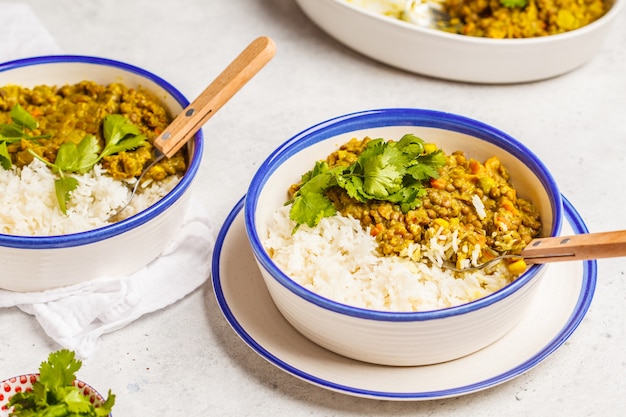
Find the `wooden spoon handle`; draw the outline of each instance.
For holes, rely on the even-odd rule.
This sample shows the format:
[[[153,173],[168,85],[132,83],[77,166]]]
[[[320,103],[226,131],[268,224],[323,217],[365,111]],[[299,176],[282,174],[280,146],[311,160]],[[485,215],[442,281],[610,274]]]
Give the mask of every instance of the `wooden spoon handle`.
[[[186,107],[158,137],[153,142],[154,146],[168,158],[172,156],[189,141],[208,119],[214,115],[218,110],[274,56],[276,48],[273,40],[267,37],[259,37],[249,44],[235,59],[190,105]]]
[[[535,239],[528,244],[521,254],[527,263],[543,263],[560,261],[581,260],[595,259],[626,256],[626,230],[617,231],[583,234],[571,236],[541,238]]]

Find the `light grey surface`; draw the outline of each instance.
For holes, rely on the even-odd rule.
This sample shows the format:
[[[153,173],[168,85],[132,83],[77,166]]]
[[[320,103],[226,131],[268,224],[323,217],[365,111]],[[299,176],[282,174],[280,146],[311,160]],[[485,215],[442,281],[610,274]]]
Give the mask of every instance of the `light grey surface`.
[[[206,152],[196,190],[215,222],[221,224],[234,204],[242,197],[255,170],[273,148],[308,126],[347,112],[384,107],[420,107],[457,113],[492,124],[526,143],[550,167],[563,193],[580,212],[591,231],[626,229],[624,185],[626,142],[626,10],[618,19],[600,54],[585,66],[558,78],[532,84],[500,86],[473,85],[436,80],[396,70],[352,52],[320,31],[288,0],[91,0],[26,0],[64,52],[112,58],[140,66],[168,80],[191,100],[255,37],[266,34],[275,40],[278,50],[276,58],[205,126]],[[626,321],[623,307],[626,294],[625,259],[600,260],[598,286],[590,311],[576,332],[559,350],[530,372],[495,388],[463,397],[425,402],[393,402],[362,399],[320,389],[287,374],[262,359],[241,341],[220,314],[210,282],[175,305],[144,317],[125,328],[102,338],[98,352],[85,361],[80,377],[102,391],[110,387],[118,396],[114,416],[177,416],[395,416],[418,415],[459,416],[614,416],[626,407]],[[39,362],[57,347],[40,329],[36,321],[16,308],[0,310],[0,378],[37,370]]]

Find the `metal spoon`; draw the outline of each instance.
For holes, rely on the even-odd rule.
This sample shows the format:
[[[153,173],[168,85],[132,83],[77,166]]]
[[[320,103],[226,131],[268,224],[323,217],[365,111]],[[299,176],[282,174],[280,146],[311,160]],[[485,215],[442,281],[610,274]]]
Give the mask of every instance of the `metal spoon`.
[[[412,24],[423,27],[439,29],[448,25],[450,18],[443,6],[446,0],[406,0],[401,19]]]
[[[194,101],[181,112],[153,142],[156,152],[156,159],[144,169],[133,186],[129,200],[107,220],[112,221],[128,206],[134,197],[141,182],[146,173],[156,164],[165,158],[170,158],[187,143],[208,120],[245,84],[274,56],[276,48],[273,40],[267,37],[259,37],[249,44]]]
[[[459,269],[450,263],[444,262],[442,268],[457,272],[468,272],[482,269],[494,263],[504,259],[523,259],[528,264],[540,264],[552,262],[586,260],[626,256],[626,230],[617,231],[583,234],[570,236],[539,238],[532,240],[519,255],[505,254],[479,265]]]

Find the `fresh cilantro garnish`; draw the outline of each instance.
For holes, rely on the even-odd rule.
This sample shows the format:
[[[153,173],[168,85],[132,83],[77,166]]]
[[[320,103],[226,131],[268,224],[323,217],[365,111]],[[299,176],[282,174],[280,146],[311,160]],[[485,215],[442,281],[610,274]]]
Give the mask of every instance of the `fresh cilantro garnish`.
[[[124,151],[131,150],[146,144],[146,137],[140,131],[138,127],[134,125],[124,116],[117,114],[106,115],[103,121],[103,134],[105,141],[104,149],[100,150],[100,146],[96,137],[92,135],[86,135],[78,144],[71,142],[63,143],[59,148],[54,163],[51,163],[30,149],[30,153],[50,167],[58,176],[55,182],[55,190],[60,209],[65,215],[67,208],[67,203],[71,197],[71,192],[75,190],[79,184],[78,180],[67,174],[83,174],[90,171],[104,157]]]
[[[7,145],[21,141],[22,139],[33,140],[50,137],[46,135],[33,136],[26,133],[26,130],[33,130],[38,129],[39,125],[35,118],[18,103],[11,108],[10,115],[12,123],[0,123],[0,165],[7,170],[11,168],[12,164],[11,158],[8,150]]]
[[[500,2],[504,7],[511,8],[523,8],[527,6],[528,2],[528,0],[500,0]]]
[[[82,390],[72,384],[76,378],[75,373],[80,369],[82,362],[76,359],[74,352],[64,349],[50,354],[46,362],[41,363],[39,370],[41,378],[33,384],[32,390],[19,392],[13,395],[9,401],[8,407],[13,409],[8,416],[13,417],[102,417],[110,414],[116,398],[109,389],[106,399],[102,405],[95,407],[90,401],[89,397],[84,395]]]
[[[426,153],[424,141],[413,134],[406,134],[397,142],[375,139],[370,141],[354,163],[346,167],[342,166],[330,168],[325,161],[318,161],[312,170],[303,175],[301,184],[291,200],[285,204],[291,204],[290,217],[297,225],[306,224],[311,227],[317,225],[322,218],[334,215],[336,210],[332,202],[326,195],[326,191],[333,187],[338,186],[345,190],[349,196],[364,204],[371,200],[380,200],[398,204],[404,213],[420,204],[420,199],[426,192],[423,183],[431,178],[438,178],[439,174],[438,169],[446,164],[446,158],[442,151],[437,149]]]

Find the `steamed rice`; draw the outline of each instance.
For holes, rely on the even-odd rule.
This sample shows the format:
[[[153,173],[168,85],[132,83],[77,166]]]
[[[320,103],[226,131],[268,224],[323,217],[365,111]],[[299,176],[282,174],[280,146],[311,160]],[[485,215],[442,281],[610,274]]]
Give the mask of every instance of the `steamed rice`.
[[[83,175],[75,175],[79,182],[78,188],[73,191],[67,206],[67,214],[63,214],[59,208],[54,186],[55,174],[41,161],[34,159],[30,164],[17,169],[15,165],[9,170],[0,169],[0,187],[3,191],[0,195],[0,233],[13,235],[36,236],[61,235],[80,232],[104,226],[110,223],[108,219],[130,199],[130,191],[122,181],[111,178],[100,165],[96,165],[93,170]],[[143,210],[165,196],[178,182],[178,177],[172,176],[162,181],[149,184],[135,195],[129,206],[125,208],[120,217],[127,218]]]
[[[435,233],[427,244],[413,245],[404,256],[382,256],[378,253],[376,240],[356,219],[339,215],[323,218],[314,229],[302,224],[293,234],[295,224],[289,217],[290,206],[285,206],[276,211],[268,229],[268,235],[263,244],[277,266],[294,281],[313,292],[332,300],[352,306],[375,310],[405,312],[435,310],[467,303],[486,296],[502,288],[514,279],[505,266],[497,266],[489,271],[455,273],[440,267],[450,250],[470,252],[470,258],[475,260],[478,255],[476,248],[458,247],[455,237]],[[412,256],[415,251],[420,251],[421,261],[412,261]]]

